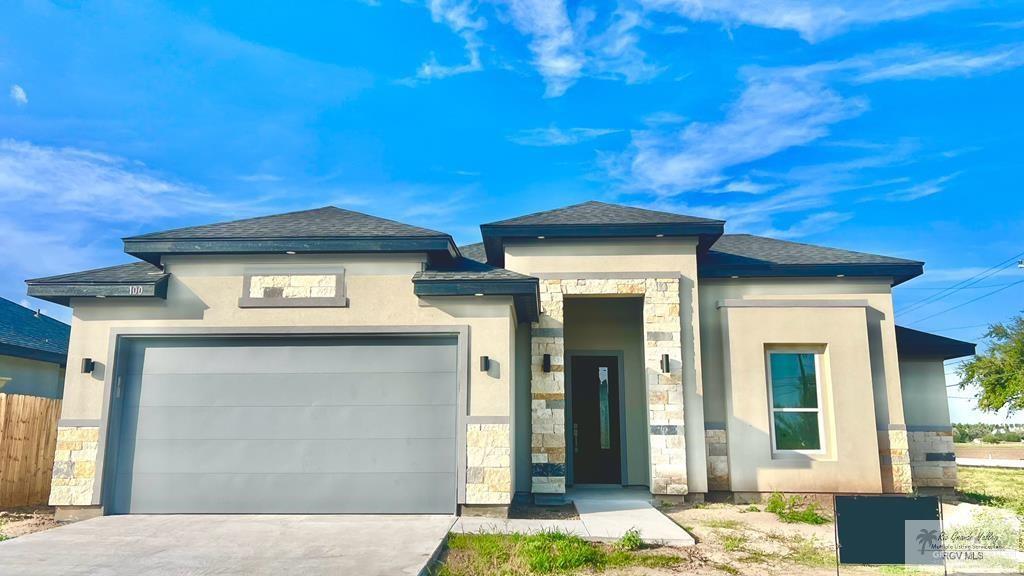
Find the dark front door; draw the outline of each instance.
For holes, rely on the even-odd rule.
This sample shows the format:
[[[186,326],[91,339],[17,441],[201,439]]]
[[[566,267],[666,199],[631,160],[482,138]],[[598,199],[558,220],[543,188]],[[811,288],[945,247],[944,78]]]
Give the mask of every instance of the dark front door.
[[[621,484],[621,467],[618,359],[614,356],[574,356],[571,363],[572,409],[572,435],[574,462],[574,481],[578,484]]]

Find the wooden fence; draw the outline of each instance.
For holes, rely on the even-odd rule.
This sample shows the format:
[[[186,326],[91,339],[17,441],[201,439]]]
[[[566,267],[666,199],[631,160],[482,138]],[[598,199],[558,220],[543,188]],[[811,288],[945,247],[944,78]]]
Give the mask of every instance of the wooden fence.
[[[42,505],[48,503],[57,436],[57,427],[61,406],[61,400],[22,395],[0,394],[0,508]]]

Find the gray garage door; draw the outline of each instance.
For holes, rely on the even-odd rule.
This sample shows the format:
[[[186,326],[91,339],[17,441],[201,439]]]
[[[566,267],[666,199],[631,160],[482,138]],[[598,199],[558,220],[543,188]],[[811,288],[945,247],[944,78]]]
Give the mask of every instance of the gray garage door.
[[[448,337],[248,338],[129,340],[124,345],[119,373],[123,388],[112,504],[114,513],[453,513],[456,505],[456,421],[457,415],[456,340]]]

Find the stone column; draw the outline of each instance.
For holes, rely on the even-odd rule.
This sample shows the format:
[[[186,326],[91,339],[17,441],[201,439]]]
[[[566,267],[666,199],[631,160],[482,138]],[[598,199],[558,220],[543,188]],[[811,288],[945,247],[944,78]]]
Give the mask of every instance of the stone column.
[[[647,384],[650,462],[651,470],[650,487],[652,494],[682,495],[687,493],[683,390],[679,279],[649,279],[645,281],[644,306],[645,356]],[[662,358],[667,353],[669,360],[669,372],[662,372]]]
[[[887,431],[878,431],[878,440],[882,477],[883,492],[888,493],[906,494],[913,492],[913,487],[908,434],[903,425],[891,425]]]
[[[62,427],[58,427],[49,504],[53,506],[88,506],[92,504],[96,472],[96,464],[99,435],[99,428],[94,426],[80,427]]]
[[[566,489],[565,387],[564,359],[563,298],[560,280],[540,280],[541,313],[539,321],[532,326],[531,339],[531,372],[532,424],[531,457],[532,492],[537,493],[563,494]],[[550,354],[551,364],[550,372],[543,372],[543,354]]]

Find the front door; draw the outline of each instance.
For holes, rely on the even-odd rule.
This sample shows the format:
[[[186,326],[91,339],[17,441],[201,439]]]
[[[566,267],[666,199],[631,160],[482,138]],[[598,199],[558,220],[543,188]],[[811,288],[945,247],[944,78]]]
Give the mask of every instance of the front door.
[[[571,363],[571,378],[572,396],[571,405],[574,482],[578,484],[621,484],[621,464],[618,359],[614,356],[573,356]]]

